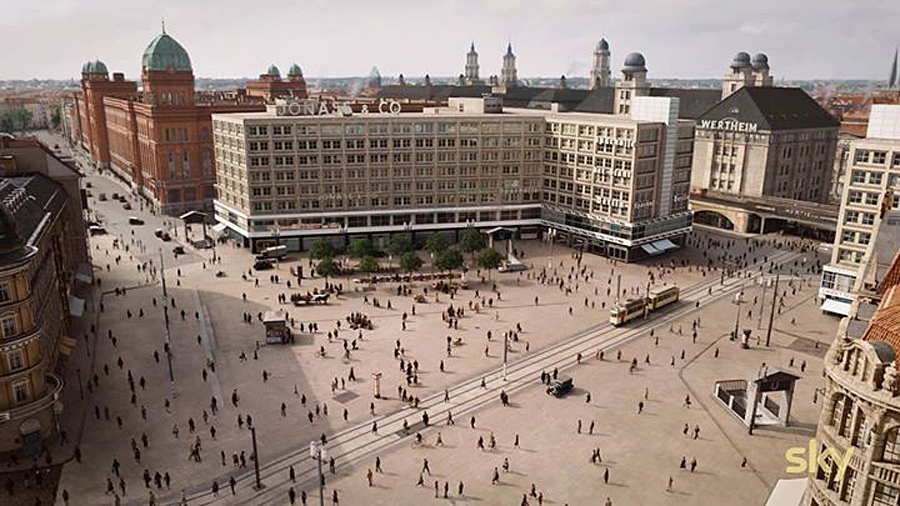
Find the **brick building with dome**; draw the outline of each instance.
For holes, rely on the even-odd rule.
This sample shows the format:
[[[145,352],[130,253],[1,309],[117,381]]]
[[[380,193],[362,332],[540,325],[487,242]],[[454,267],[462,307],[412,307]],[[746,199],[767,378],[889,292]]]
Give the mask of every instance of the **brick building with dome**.
[[[140,89],[135,81],[127,81],[122,73],[114,73],[111,80],[106,65],[99,61],[85,63],[82,69],[82,91],[75,96],[73,111],[77,128],[72,134],[75,142],[84,148],[98,168],[111,171],[124,181],[156,211],[164,214],[179,215],[188,210],[210,210],[215,196],[215,174],[211,120],[212,113],[263,111],[265,95],[251,97],[245,93],[199,92],[195,91],[193,67],[187,51],[164,30],[147,45],[142,57]],[[288,82],[293,90],[302,88],[291,75]],[[277,79],[271,83],[278,89]],[[305,81],[302,90],[305,95]]]

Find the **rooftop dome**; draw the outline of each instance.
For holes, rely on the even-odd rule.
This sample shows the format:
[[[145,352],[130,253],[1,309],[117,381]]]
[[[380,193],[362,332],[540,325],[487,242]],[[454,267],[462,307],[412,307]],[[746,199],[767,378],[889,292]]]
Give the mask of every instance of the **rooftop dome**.
[[[276,67],[273,63],[268,69],[266,73],[267,75],[275,77],[280,77],[280,71],[277,66]]]
[[[92,69],[93,63],[89,61],[84,63],[81,69],[82,74],[83,73],[90,73]]]
[[[597,45],[597,50],[600,51],[604,51],[609,50],[609,45],[605,38],[601,38]]]
[[[743,51],[736,54],[730,67],[734,69],[750,67],[751,63],[750,55]]]
[[[97,60],[93,62],[91,72],[94,73],[108,75],[108,70],[106,66],[101,60]]]
[[[302,77],[303,75],[300,66],[295,63],[293,64],[292,64],[288,72],[289,77],[290,76],[298,76]]]
[[[182,71],[192,71],[190,59],[186,51],[176,40],[164,32],[152,40],[145,50],[142,59],[142,69],[145,71],[155,71],[172,69]]]
[[[752,67],[755,69],[767,69],[769,68],[767,55],[763,53],[758,53],[753,56],[752,63]]]
[[[642,54],[637,52],[634,52],[627,55],[624,63],[623,72],[629,73],[632,72],[646,72],[645,60]]]

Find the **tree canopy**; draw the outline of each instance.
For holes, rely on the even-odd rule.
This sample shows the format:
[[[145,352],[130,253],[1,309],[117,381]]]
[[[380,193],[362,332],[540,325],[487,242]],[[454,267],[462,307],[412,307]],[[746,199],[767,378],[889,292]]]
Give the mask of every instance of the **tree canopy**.
[[[348,246],[348,252],[351,257],[361,259],[365,257],[373,255],[373,248],[370,241],[364,238],[357,238],[352,240]]]
[[[335,249],[332,243],[325,239],[319,239],[314,243],[310,249],[310,256],[314,259],[318,259],[333,258],[335,255]]]
[[[373,255],[367,255],[362,257],[359,264],[359,268],[362,272],[371,273],[377,272],[380,268],[379,262]]]
[[[485,247],[485,243],[484,236],[476,228],[468,228],[460,235],[460,247],[463,252],[473,254]]]
[[[417,271],[421,268],[423,262],[419,256],[413,251],[408,251],[400,256],[400,266],[403,271],[410,273]]]
[[[340,268],[333,257],[327,256],[322,258],[321,258],[316,267],[316,272],[321,276],[326,278],[330,277],[334,277],[340,274]]]
[[[435,265],[439,270],[449,271],[459,269],[463,264],[463,256],[457,247],[451,247],[442,251],[436,256]]]
[[[425,249],[437,257],[440,253],[447,249],[449,245],[448,241],[444,235],[440,233],[434,233],[427,240],[425,245]]]
[[[414,246],[411,237],[407,234],[399,234],[392,237],[388,246],[388,252],[392,255],[399,258],[403,254],[414,250]]]

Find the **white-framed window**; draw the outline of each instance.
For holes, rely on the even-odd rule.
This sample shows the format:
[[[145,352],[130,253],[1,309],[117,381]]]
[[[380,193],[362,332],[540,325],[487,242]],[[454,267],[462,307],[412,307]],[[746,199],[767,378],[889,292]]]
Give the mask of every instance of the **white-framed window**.
[[[12,388],[14,397],[16,403],[22,403],[27,401],[30,395],[30,390],[29,385],[27,379],[23,379],[12,384]]]
[[[0,303],[11,301],[13,299],[12,288],[10,282],[5,281],[0,283]]]
[[[18,320],[17,315],[13,314],[8,314],[0,316],[0,329],[4,338],[8,338],[18,334]]]
[[[15,371],[21,369],[25,367],[23,354],[21,350],[15,350],[6,354],[7,364],[10,371]]]

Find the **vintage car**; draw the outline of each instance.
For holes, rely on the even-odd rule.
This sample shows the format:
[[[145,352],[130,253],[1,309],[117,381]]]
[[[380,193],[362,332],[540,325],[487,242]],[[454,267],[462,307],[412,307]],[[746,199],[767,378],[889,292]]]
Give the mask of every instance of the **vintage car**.
[[[314,294],[295,294],[297,293],[291,295],[290,299],[295,306],[315,304],[327,304],[331,294],[326,293]]]
[[[574,386],[573,381],[570,377],[565,379],[554,380],[551,384],[547,389],[547,393],[555,397],[559,398],[564,396],[572,390]]]

